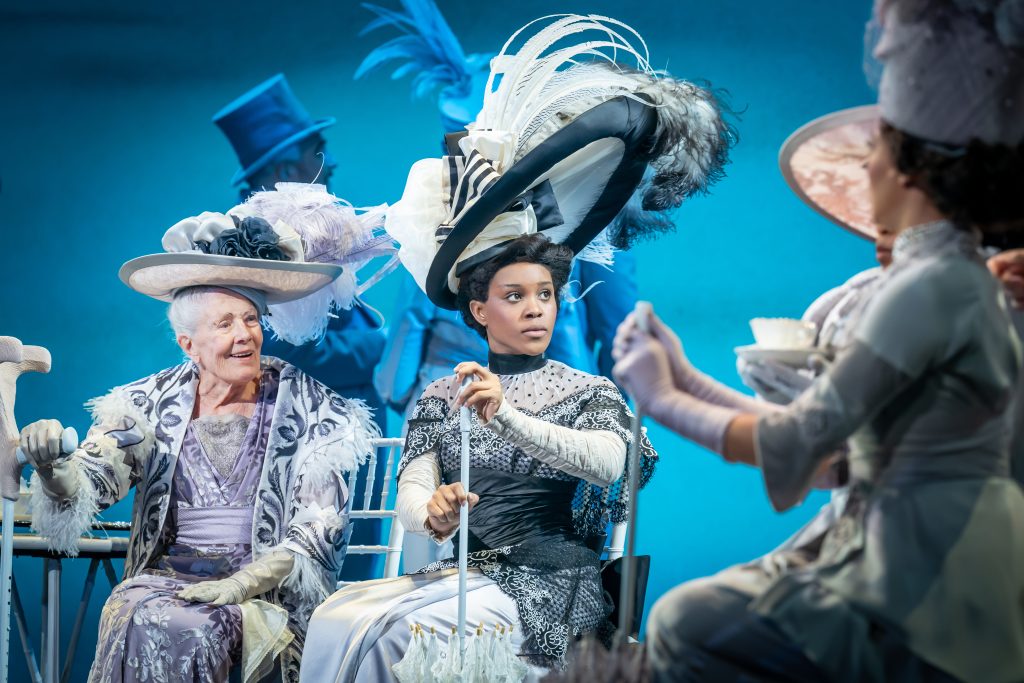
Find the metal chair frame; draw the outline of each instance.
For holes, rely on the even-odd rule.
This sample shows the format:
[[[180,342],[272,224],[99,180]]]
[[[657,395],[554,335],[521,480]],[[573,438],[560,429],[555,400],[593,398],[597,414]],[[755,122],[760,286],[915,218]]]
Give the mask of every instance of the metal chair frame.
[[[349,545],[348,554],[385,554],[383,578],[395,578],[398,574],[405,531],[398,519],[395,504],[398,490],[392,491],[391,480],[397,477],[397,468],[401,458],[401,450],[404,442],[403,438],[380,438],[372,440],[373,450],[365,463],[349,474],[347,479],[348,491],[347,512],[351,523],[363,519],[375,519],[390,520],[386,545]],[[378,506],[372,505],[377,464],[382,454],[386,459],[386,466]],[[354,502],[357,483],[361,475],[366,479],[360,508],[355,508]],[[353,582],[339,581],[338,588]]]

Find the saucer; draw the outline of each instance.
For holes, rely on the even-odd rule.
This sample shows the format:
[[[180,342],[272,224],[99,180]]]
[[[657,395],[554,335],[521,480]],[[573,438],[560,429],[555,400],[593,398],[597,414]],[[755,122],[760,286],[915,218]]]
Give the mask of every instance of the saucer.
[[[754,361],[767,360],[798,368],[806,368],[811,357],[818,356],[823,360],[827,360],[827,354],[820,349],[814,347],[800,348],[766,348],[754,344],[736,347],[734,350],[737,355],[747,361]]]

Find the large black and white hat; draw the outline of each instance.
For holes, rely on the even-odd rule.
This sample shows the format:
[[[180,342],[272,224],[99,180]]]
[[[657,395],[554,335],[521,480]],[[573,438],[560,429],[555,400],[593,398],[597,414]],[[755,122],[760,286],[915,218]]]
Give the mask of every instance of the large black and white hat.
[[[468,270],[497,255],[508,241],[537,232],[571,248],[580,259],[610,263],[614,248],[627,248],[642,234],[671,225],[666,220],[621,220],[606,230],[639,187],[643,210],[654,214],[672,209],[719,178],[735,136],[711,90],[652,70],[642,39],[628,26],[603,16],[557,15],[526,39],[521,37],[536,21],[517,31],[493,60],[481,111],[465,133],[448,138],[449,155],[420,161],[412,166],[402,199],[387,212],[386,229],[401,245],[399,257],[435,305],[455,309],[459,278]],[[568,37],[578,41],[581,33],[593,39],[564,45]]]

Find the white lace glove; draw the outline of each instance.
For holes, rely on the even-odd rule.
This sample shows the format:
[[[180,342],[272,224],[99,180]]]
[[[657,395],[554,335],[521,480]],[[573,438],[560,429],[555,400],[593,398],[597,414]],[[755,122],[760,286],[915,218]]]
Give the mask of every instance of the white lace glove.
[[[257,596],[279,586],[292,570],[295,561],[289,551],[276,551],[254,562],[225,579],[200,582],[179,591],[177,595],[181,599],[192,602],[207,603],[217,606],[237,604]]]
[[[663,347],[669,364],[671,381],[675,388],[705,402],[720,406],[760,415],[777,410],[774,406],[753,399],[720,383],[696,369],[686,357],[679,337],[652,312],[648,318],[649,336],[640,331],[634,313],[629,314],[616,331],[612,355],[617,361],[624,356],[636,337],[640,335],[655,339]]]
[[[737,358],[737,371],[744,383],[764,399],[778,405],[787,405],[807,389],[814,380],[810,370],[798,370],[774,361],[766,360],[749,361],[742,358]]]
[[[20,447],[29,463],[37,470],[42,487],[45,493],[53,499],[66,500],[74,496],[77,491],[77,480],[74,475],[73,466],[61,448],[61,435],[64,428],[59,421],[50,419],[35,422],[23,428],[20,435]]]
[[[669,356],[662,344],[645,334],[638,332],[630,337],[628,344],[620,347],[619,359],[612,370],[616,381],[627,391],[637,404],[638,409],[679,434],[717,453],[723,453],[725,435],[730,423],[742,411],[709,403],[677,389],[672,383]]]

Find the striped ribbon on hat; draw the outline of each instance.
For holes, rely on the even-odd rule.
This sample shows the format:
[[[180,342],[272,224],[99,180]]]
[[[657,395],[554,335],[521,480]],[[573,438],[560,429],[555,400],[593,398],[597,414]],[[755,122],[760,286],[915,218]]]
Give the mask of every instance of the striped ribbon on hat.
[[[446,201],[449,206],[448,214],[442,229],[455,225],[470,207],[499,179],[500,175],[486,158],[472,147],[466,156],[446,156],[448,174],[444,181]],[[445,237],[450,233],[449,229],[443,231],[439,230],[438,237]]]

